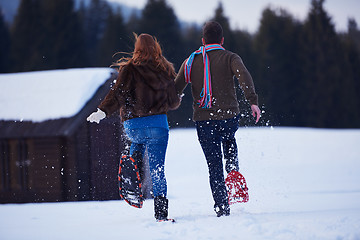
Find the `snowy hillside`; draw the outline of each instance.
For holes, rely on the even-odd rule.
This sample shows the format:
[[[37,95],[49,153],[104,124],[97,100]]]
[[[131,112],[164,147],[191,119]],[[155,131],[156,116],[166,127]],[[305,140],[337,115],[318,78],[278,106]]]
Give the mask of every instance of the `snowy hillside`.
[[[153,200],[147,200],[142,209],[136,209],[129,206],[123,201],[28,204],[17,205],[13,204],[0,205],[0,239],[7,240],[34,239],[38,240],[59,239],[191,239],[262,239],[302,239],[306,240],[339,239],[360,240],[360,130],[329,130],[286,128],[248,128],[237,131],[241,171],[247,179],[250,196],[248,203],[231,206],[231,217],[216,218],[212,208],[213,204],[209,187],[206,163],[197,140],[195,129],[181,130],[171,130],[166,163],[166,173],[168,182],[169,204],[169,215],[177,220],[177,223],[156,223],[153,217]]]

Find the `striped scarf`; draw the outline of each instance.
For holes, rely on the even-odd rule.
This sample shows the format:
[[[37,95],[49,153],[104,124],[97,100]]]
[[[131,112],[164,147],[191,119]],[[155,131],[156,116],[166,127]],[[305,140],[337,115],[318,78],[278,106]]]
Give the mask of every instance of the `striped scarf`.
[[[191,69],[195,55],[198,54],[202,54],[203,58],[204,70],[204,83],[202,91],[200,95],[201,99],[198,101],[199,107],[206,108],[211,108],[212,104],[212,93],[211,82],[210,65],[208,56],[206,52],[214,50],[225,50],[221,45],[217,44],[210,44],[208,45],[202,46],[197,50],[191,54],[189,58],[186,60],[184,69],[185,77],[186,82],[189,83],[191,82],[190,76],[191,72]]]

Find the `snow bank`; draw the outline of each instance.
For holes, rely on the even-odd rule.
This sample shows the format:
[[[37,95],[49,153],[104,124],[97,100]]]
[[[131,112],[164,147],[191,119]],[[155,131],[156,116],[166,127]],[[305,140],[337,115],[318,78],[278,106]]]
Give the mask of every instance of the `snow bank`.
[[[146,200],[142,209],[136,209],[120,201],[61,203],[27,204],[10,204],[0,205],[0,239],[9,240],[34,239],[38,240],[57,239],[85,239],[89,240],[106,239],[203,239],[209,240],[213,239],[278,240],[336,240],[360,240],[360,130],[329,130],[282,128],[249,128],[239,130],[236,135],[239,149],[240,169],[248,183],[250,198],[249,203],[232,205],[230,217],[217,218],[213,210],[213,202],[210,191],[206,163],[194,129],[181,129],[171,130],[168,150],[166,158],[166,174],[168,182],[169,215],[177,220],[177,223],[156,223],[153,214],[153,200]]]
[[[37,122],[54,119],[71,117],[75,115],[82,109],[89,99],[93,96],[97,89],[109,79],[112,70],[108,68],[85,68],[83,69],[74,69],[45,71],[22,73],[0,74],[0,104],[1,108],[0,115],[0,120],[30,121]]]

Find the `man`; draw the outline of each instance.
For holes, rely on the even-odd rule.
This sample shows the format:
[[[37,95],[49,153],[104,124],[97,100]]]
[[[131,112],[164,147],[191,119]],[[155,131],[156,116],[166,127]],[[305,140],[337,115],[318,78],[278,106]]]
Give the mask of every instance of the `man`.
[[[258,106],[258,99],[251,76],[238,55],[226,50],[222,47],[224,40],[222,27],[218,22],[210,21],[205,24],[203,28],[203,36],[202,40],[203,46],[192,54],[183,63],[175,80],[177,92],[181,94],[189,82],[191,82],[193,101],[193,119],[195,122],[198,138],[206,158],[209,171],[210,186],[215,204],[214,209],[218,217],[230,215],[230,209],[225,184],[223,171],[222,154],[226,161],[225,169],[227,173],[239,169],[235,136],[239,123],[239,116],[240,110],[236,95],[236,88],[234,80],[234,76],[237,78],[246,98],[250,103],[252,111],[252,115],[256,118],[256,124],[260,117],[260,110]]]

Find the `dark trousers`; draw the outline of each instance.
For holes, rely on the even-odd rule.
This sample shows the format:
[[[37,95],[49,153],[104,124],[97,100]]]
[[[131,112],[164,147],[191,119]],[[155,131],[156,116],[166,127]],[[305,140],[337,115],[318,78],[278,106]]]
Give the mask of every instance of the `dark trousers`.
[[[215,203],[215,207],[220,206],[228,206],[228,201],[224,177],[223,162],[222,157],[224,154],[225,164],[225,169],[227,173],[233,170],[239,170],[237,145],[235,138],[235,133],[239,126],[239,115],[233,118],[224,120],[217,120],[197,121],[196,124],[198,139],[200,143],[207,161],[210,185]]]

